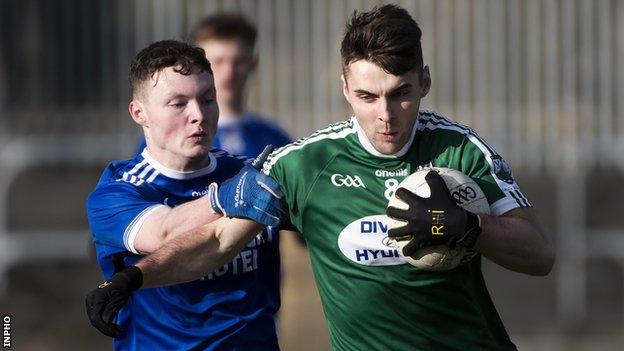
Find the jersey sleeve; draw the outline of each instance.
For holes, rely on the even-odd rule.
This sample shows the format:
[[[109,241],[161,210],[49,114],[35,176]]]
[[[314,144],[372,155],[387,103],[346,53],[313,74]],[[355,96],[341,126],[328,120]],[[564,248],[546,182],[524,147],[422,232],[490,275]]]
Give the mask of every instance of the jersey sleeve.
[[[499,216],[513,209],[520,207],[533,207],[528,200],[522,193],[512,174],[512,170],[509,164],[493,149],[482,139],[474,133],[467,136],[462,153],[459,169],[473,179],[480,187],[484,192],[489,203],[492,215]]]
[[[284,198],[289,209],[287,218],[282,218],[279,229],[284,230],[296,231],[301,232],[301,228],[300,224],[296,219],[301,217],[299,215],[301,207],[297,190],[302,180],[297,173],[297,167],[292,165],[287,165],[286,162],[292,162],[281,156],[282,149],[277,149],[269,156],[263,168],[263,172],[276,180],[284,194]]]
[[[137,187],[129,183],[121,181],[100,185],[92,192],[87,201],[87,211],[90,228],[95,241],[108,245],[124,249],[134,253],[139,254],[134,246],[134,240],[145,219],[158,208],[166,206],[145,197]]]

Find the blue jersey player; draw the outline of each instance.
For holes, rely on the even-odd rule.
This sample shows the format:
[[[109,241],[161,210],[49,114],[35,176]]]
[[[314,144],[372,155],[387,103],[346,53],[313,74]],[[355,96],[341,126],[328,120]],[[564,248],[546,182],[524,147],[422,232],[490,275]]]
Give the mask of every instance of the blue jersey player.
[[[257,66],[258,57],[253,53],[258,30],[242,14],[232,13],[219,13],[204,18],[198,21],[191,33],[190,39],[193,44],[204,49],[207,58],[214,73],[215,85],[218,92],[217,97],[219,109],[219,118],[216,135],[213,141],[213,147],[225,150],[232,154],[255,157],[261,153],[265,146],[270,144],[277,148],[290,143],[288,135],[276,124],[246,109],[245,98],[245,87],[248,79]],[[143,140],[137,153],[141,153],[146,144]]]
[[[133,98],[129,105],[129,111],[134,121],[143,127],[147,146],[141,154],[130,160],[113,162],[105,170],[97,186],[88,198],[87,211],[99,264],[107,280],[98,289],[102,294],[115,297],[119,281],[134,280],[141,275],[132,265],[142,257],[160,248],[163,244],[194,230],[203,230],[213,236],[215,245],[221,255],[209,275],[185,283],[143,290],[110,308],[105,308],[96,297],[87,298],[87,311],[94,326],[107,335],[115,337],[114,348],[120,350],[278,350],[274,316],[279,307],[279,260],[277,232],[268,227],[263,231],[261,225],[277,225],[283,213],[280,191],[275,182],[257,171],[262,162],[254,167],[245,165],[244,157],[236,157],[217,149],[210,150],[216,128],[218,114],[212,70],[201,49],[176,41],[162,41],[152,44],[137,55],[132,65],[130,75]],[[242,246],[239,238],[231,237],[226,229],[217,231],[216,225],[232,219],[226,217],[248,218],[257,222],[255,234],[246,236]]]

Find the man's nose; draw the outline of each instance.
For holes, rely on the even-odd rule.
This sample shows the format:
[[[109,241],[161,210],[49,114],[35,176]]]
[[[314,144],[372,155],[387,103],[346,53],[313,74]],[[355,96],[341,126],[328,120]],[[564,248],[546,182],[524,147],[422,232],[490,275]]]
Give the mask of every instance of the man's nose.
[[[193,103],[189,103],[189,107],[191,110],[189,111],[190,117],[190,122],[193,124],[201,124],[205,118],[203,110],[198,102],[191,102]]]
[[[382,97],[379,101],[378,112],[378,118],[385,123],[389,123],[392,118],[391,107],[387,99],[383,98]]]

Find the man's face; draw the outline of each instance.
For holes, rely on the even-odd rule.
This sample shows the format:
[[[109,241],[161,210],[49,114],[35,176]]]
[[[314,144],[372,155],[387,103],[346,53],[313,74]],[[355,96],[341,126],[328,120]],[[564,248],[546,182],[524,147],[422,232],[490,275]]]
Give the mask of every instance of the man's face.
[[[396,76],[386,72],[381,68],[366,60],[358,60],[349,64],[347,73],[343,78],[343,94],[351,106],[358,121],[365,134],[376,150],[383,154],[389,155],[398,152],[409,140],[414,125],[417,119],[421,100],[428,92],[431,82],[428,67],[424,68],[421,79],[415,69],[401,76]]]
[[[203,48],[214,73],[215,83],[220,103],[225,104],[229,104],[240,100],[244,91],[245,84],[248,77],[255,67],[256,61],[251,48],[238,39],[212,39],[207,41],[201,42],[199,46]]]
[[[143,126],[146,136],[150,153],[158,160],[173,169],[188,170],[205,166],[205,162],[216,131],[219,110],[217,106],[215,89],[212,75],[205,71],[194,70],[191,74],[185,75],[175,72],[172,66],[158,72],[145,82],[136,99],[130,103],[130,112],[136,122]]]

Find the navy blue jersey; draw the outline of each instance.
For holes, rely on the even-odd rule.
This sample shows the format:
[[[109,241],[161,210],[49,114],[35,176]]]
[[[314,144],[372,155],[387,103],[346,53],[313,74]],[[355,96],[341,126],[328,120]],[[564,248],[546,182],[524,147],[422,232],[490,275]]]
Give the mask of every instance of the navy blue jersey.
[[[117,321],[126,332],[123,336],[114,340],[115,350],[278,350],[274,316],[280,306],[279,287],[279,240],[277,231],[269,228],[257,236],[229,263],[198,280],[186,283],[136,291],[129,302],[118,314]],[[134,238],[145,218],[160,206],[172,207],[205,195],[210,183],[223,181],[235,175],[244,164],[245,158],[232,156],[221,150],[213,149],[210,154],[210,164],[206,168],[191,172],[178,172],[166,168],[149,156],[146,151],[131,160],[113,162],[105,170],[95,190],[90,194],[87,204],[88,218],[96,249],[97,258],[105,279],[109,279],[114,273],[137,262],[141,257],[133,246]]]
[[[290,143],[290,139],[286,133],[276,124],[263,118],[250,114],[244,114],[227,122],[223,121],[219,125],[213,143],[213,147],[225,150],[231,154],[248,156],[249,157],[256,157],[262,152],[265,146],[270,144],[277,148]],[[145,140],[142,138],[136,153],[141,153],[146,146]]]

